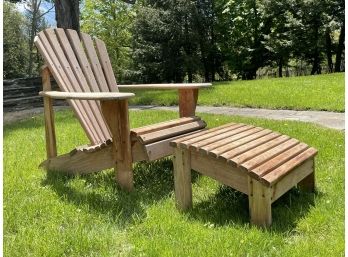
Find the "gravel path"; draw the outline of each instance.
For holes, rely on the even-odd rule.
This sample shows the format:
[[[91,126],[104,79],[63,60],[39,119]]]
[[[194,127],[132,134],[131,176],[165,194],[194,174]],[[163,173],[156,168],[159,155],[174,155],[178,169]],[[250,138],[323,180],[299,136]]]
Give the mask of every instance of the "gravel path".
[[[278,120],[291,120],[316,123],[322,126],[334,129],[341,130],[345,130],[345,113],[330,112],[322,111],[306,111],[284,110],[257,109],[251,108],[220,107],[205,106],[197,106],[197,112],[228,115],[233,115],[262,118]],[[14,112],[4,113],[4,124],[8,124],[28,117],[32,117],[43,112],[43,108],[33,108],[35,109],[18,111]],[[147,109],[160,110],[165,110],[178,111],[178,106],[131,106],[130,108],[134,110],[143,110]],[[55,107],[56,110],[66,109],[66,106]]]

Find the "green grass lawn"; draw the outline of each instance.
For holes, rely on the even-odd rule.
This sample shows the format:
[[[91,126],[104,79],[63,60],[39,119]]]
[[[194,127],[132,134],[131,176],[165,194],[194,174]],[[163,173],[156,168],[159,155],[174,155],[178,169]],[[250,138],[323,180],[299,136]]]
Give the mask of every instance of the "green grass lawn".
[[[247,196],[219,184],[207,177],[193,175],[193,192],[194,208],[189,212],[184,214],[177,211],[174,202],[172,164],[169,158],[151,163],[142,163],[135,165],[135,190],[131,193],[122,192],[114,183],[114,172],[110,170],[95,174],[75,177],[43,172],[36,167],[45,158],[43,117],[36,117],[4,127],[4,256],[188,256],[344,256],[344,133],[305,123],[289,121],[277,121],[203,114],[202,116],[212,128],[228,122],[242,122],[265,127],[294,137],[318,149],[319,153],[316,159],[316,179],[318,190],[317,194],[303,193],[295,189],[286,194],[273,204],[273,226],[266,231],[249,225]],[[86,137],[70,111],[57,112],[56,121],[59,153],[69,152],[75,146],[86,143]],[[132,127],[134,127],[174,118],[178,115],[173,112],[143,111],[132,111],[130,116]]]
[[[336,73],[323,75],[282,78],[267,79],[248,81],[238,81],[214,83],[213,88],[201,90],[199,94],[198,105],[222,106],[249,107],[273,109],[315,110],[323,110],[340,112],[344,112],[344,73]],[[136,96],[131,102],[132,104],[171,105],[178,105],[178,100],[177,92],[173,90],[165,91],[149,90],[133,90]]]

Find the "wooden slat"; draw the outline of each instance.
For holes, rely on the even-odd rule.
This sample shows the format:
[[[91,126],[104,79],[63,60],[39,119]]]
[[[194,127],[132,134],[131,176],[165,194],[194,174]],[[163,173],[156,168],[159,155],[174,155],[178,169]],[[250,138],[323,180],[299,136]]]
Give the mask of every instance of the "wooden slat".
[[[256,178],[259,178],[270,172],[284,163],[293,158],[297,155],[308,149],[308,145],[305,144],[305,143],[301,143],[297,145],[278,155],[264,163],[250,170],[250,175]]]
[[[74,30],[68,29],[67,28],[66,33],[69,39],[73,49],[79,62],[82,63],[81,68],[83,72],[88,83],[87,83],[92,92],[99,92],[101,91],[99,87],[95,77],[91,66],[84,50],[82,46],[82,44],[78,35],[76,31]],[[99,101],[97,101],[98,107],[100,109],[101,109]],[[105,123],[105,120],[103,116],[102,116],[103,119]],[[119,91],[117,89],[117,87],[115,91]]]
[[[281,136],[276,138],[266,143],[247,151],[244,153],[237,156],[233,158],[228,160],[228,162],[230,162],[238,166],[242,163],[247,161],[268,150],[290,139],[290,137],[283,135]]]
[[[179,143],[179,146],[183,148],[189,149],[191,145],[197,142],[201,142],[201,141],[209,138],[213,136],[221,134],[229,131],[233,129],[236,129],[240,127],[245,126],[244,124],[234,124],[227,127],[215,130],[209,130],[205,133],[202,135],[192,139]]]
[[[232,158],[241,154],[262,144],[267,142],[275,138],[280,136],[280,134],[278,133],[271,133],[254,140],[250,142],[235,148],[229,151],[224,153],[224,158],[228,159],[228,162]]]
[[[141,128],[136,128],[131,130],[131,134],[135,136],[138,136],[156,131],[163,129],[165,129],[176,126],[185,124],[190,122],[197,121],[201,119],[200,117],[184,117],[186,118],[181,118],[173,120],[163,122],[147,126],[139,127]]]
[[[175,139],[182,137],[182,135],[178,135],[180,136],[173,137],[155,142],[150,144],[144,145],[144,148],[147,153],[148,159],[149,161],[158,159],[163,157],[168,156],[173,154],[174,148],[169,145],[169,142]],[[188,133],[185,133],[185,135],[193,135],[198,132],[196,131]],[[200,131],[202,130],[197,130]]]
[[[88,85],[88,83],[86,79],[78,61],[65,32],[64,29],[57,28],[54,30],[59,40],[63,50],[68,58],[67,58],[71,68],[78,82],[76,87],[83,92],[92,92]],[[97,122],[97,126],[99,127],[103,134],[105,140],[112,137],[104,120],[99,106],[97,101],[87,101]]]
[[[108,92],[109,90],[108,86],[103,73],[102,68],[100,63],[96,52],[94,46],[92,39],[89,35],[84,33],[80,33],[80,36],[84,45],[86,52],[88,57],[95,77],[101,92]]]
[[[317,150],[313,148],[309,148],[295,157],[291,159],[272,171],[261,178],[262,182],[264,182],[266,185],[271,186],[277,182],[294,169],[299,166],[307,160],[317,154]]]
[[[78,35],[76,31],[74,30],[69,29],[65,30],[75,54],[80,64],[84,64],[80,66],[88,83],[89,89],[90,87],[91,92],[99,92],[101,91],[99,87],[93,72],[92,68],[86,55],[83,49],[82,44]]]
[[[182,137],[182,138],[171,141],[170,145],[174,147],[176,147],[179,143],[193,139],[195,139],[200,136],[219,130],[223,128],[229,127],[235,124],[236,123],[230,123],[217,127],[209,129],[207,129],[203,131],[196,134],[195,133],[195,137],[189,136],[185,137],[187,136]]]
[[[138,136],[139,140],[144,144],[147,144],[152,143],[156,141],[165,139],[171,137],[172,137],[186,133],[196,130],[204,128],[206,125],[205,121],[200,120],[178,126],[161,130],[146,134]]]
[[[208,154],[209,151],[216,148],[221,147],[235,140],[240,138],[251,134],[257,132],[261,130],[261,128],[256,128],[252,126],[244,126],[240,127],[236,126],[234,129],[225,133],[222,133],[193,144],[191,144],[190,148],[198,150],[204,153]]]
[[[281,153],[298,144],[300,142],[299,141],[295,139],[291,139],[281,144],[276,147],[269,150],[241,164],[241,168],[247,171],[251,170],[255,167],[258,166],[274,157]]]
[[[115,77],[106,47],[104,42],[101,40],[97,38],[95,38],[95,42],[97,51],[98,52],[101,65],[104,72],[105,77],[107,81],[110,92],[118,92],[118,90],[116,81]]]
[[[265,130],[261,128],[257,127],[257,128],[252,129],[236,135],[232,137],[225,141],[225,144],[220,147],[216,148],[213,150],[209,151],[209,155],[210,155],[217,158],[221,156],[222,159],[226,159],[224,155],[223,156],[224,153],[244,144],[263,136],[268,134],[271,133],[271,130]]]
[[[45,29],[45,33],[51,45],[57,56],[61,66],[62,66],[65,73],[70,83],[66,83],[68,91],[77,92],[82,92],[82,89],[79,84],[73,72],[72,73],[72,68],[67,59],[59,43],[56,35],[54,29]],[[85,101],[86,100],[81,100],[81,110],[82,114],[87,116],[90,123],[89,125],[92,126],[94,131],[97,136],[99,142],[106,140],[106,135],[104,135],[102,130],[98,123],[98,121],[95,116],[89,102]]]
[[[62,90],[68,91],[67,86],[68,80],[66,76],[64,76],[64,72],[55,54],[48,41],[44,32],[44,31],[39,33],[35,40],[35,44],[41,54],[44,58],[51,71],[53,76],[57,82],[57,83]],[[98,139],[95,134],[88,125],[88,121],[86,117],[81,114],[80,108],[79,108],[81,104],[79,102],[73,101],[68,100],[69,104],[73,107],[73,111],[78,118],[90,141],[94,143],[98,142]]]
[[[314,179],[314,158],[309,158],[303,163],[299,166],[295,168],[289,173],[286,175],[274,185],[272,187],[273,190],[272,195],[272,202],[276,201],[276,200],[289,190],[295,186],[296,184],[301,185],[302,181],[309,177],[313,177],[311,178]],[[314,189],[314,184],[312,184],[310,189]]]

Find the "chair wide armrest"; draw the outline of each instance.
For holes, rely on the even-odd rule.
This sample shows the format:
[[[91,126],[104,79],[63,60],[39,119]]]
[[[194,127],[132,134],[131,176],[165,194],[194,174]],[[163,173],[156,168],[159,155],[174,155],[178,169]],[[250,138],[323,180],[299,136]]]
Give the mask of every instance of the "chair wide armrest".
[[[213,84],[209,83],[170,83],[166,84],[144,84],[124,85],[118,85],[118,88],[123,89],[157,89],[155,90],[162,89],[193,89],[206,88],[211,86]]]
[[[136,96],[132,93],[108,92],[70,92],[50,91],[40,91],[39,94],[40,96],[53,98],[54,99],[63,99],[84,100],[99,100],[103,101],[112,100],[121,100],[130,98]]]

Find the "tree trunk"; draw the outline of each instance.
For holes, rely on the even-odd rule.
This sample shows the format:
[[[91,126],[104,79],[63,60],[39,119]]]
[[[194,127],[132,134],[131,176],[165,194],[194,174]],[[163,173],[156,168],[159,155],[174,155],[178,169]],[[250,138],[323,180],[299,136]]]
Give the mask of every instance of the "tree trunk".
[[[311,75],[317,74],[321,74],[321,69],[320,62],[319,53],[316,49],[315,54],[313,62],[313,66],[311,71]]]
[[[32,17],[31,18],[31,26],[29,36],[29,57],[28,68],[27,73],[30,78],[32,76],[34,60],[34,56],[33,52],[34,46],[34,39],[37,32],[39,11],[41,3],[41,1],[33,0],[35,1],[31,1],[31,8],[29,12],[31,12]]]
[[[332,73],[333,69],[332,54],[332,46],[331,33],[330,28],[327,28],[325,33],[326,43],[326,52],[328,65],[328,69],[329,73]]]
[[[55,8],[57,27],[67,29],[73,29],[79,32],[80,31],[79,12],[79,0],[56,0],[55,3]]]
[[[279,60],[279,65],[278,69],[279,77],[283,77],[282,73],[283,65],[283,59],[281,56]]]
[[[341,71],[340,67],[341,69],[342,54],[344,49],[345,31],[345,25],[343,22],[340,33],[339,40],[336,53],[336,59],[335,68],[335,72],[339,72]]]

